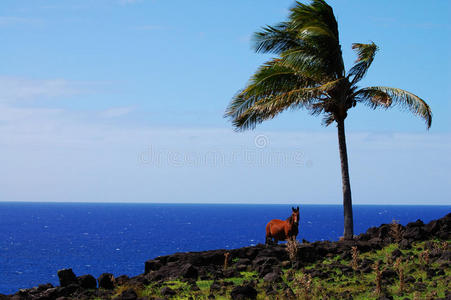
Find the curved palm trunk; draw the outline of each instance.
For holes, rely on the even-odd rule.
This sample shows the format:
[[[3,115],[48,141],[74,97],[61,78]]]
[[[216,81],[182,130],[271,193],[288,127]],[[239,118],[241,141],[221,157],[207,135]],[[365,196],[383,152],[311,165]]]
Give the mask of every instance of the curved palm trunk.
[[[352,204],[350,182],[349,176],[348,163],[346,143],[344,123],[344,120],[337,121],[338,133],[338,137],[340,157],[341,163],[342,181],[343,197],[344,219],[344,239],[353,239],[353,219]]]

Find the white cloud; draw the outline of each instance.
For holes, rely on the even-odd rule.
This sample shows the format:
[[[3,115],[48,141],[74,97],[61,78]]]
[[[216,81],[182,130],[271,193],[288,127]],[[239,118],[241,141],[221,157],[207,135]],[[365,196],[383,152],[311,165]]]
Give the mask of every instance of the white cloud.
[[[60,97],[69,97],[81,94],[82,93],[89,93],[101,89],[103,85],[108,85],[108,83],[100,82],[94,82],[72,81],[60,78],[50,79],[35,79],[5,76],[0,76],[0,103],[29,100],[44,99]]]
[[[37,108],[18,108],[4,105],[0,105],[0,122],[12,122],[11,125],[18,126],[13,122],[22,122],[26,120],[38,118],[39,119],[45,118],[49,118],[49,119],[62,114],[64,111],[61,109]]]
[[[17,100],[30,100],[43,97],[47,98],[52,97],[76,95],[79,91],[73,84],[66,80],[62,79],[38,80],[10,77],[0,77],[0,102],[7,102]]]
[[[304,203],[340,203],[341,177],[336,133],[329,130],[314,132],[260,131],[237,133],[225,128],[152,128],[144,126],[119,126],[114,118],[131,113],[134,107],[114,107],[101,111],[70,111],[59,109],[25,107],[17,105],[19,101],[71,96],[93,90],[95,84],[57,79],[41,80],[0,77],[0,156],[2,160],[0,179],[0,198],[8,200],[47,201],[104,201],[237,202],[284,203],[292,201]],[[351,179],[355,203],[429,203],[441,203],[451,197],[449,170],[451,166],[451,134],[421,134],[397,133],[347,132]],[[145,163],[139,158],[150,148],[159,153],[164,161],[159,166]],[[200,158],[207,157],[209,153],[217,153],[227,159],[234,159],[232,163],[218,164],[204,163]],[[285,163],[279,164],[265,160],[272,155],[299,159],[306,164]],[[264,138],[256,142],[257,135]]]
[[[80,118],[74,113],[62,110],[9,108],[0,106],[0,155],[3,159],[0,177],[0,197],[7,200],[50,201],[106,201],[235,202],[285,203],[291,201],[303,203],[341,203],[341,182],[340,167],[336,134],[329,132],[281,132],[261,131],[236,133],[229,129],[213,128],[159,128],[120,126],[94,118]],[[418,134],[396,133],[384,135],[367,132],[347,132],[352,189],[355,203],[417,203],[441,203],[451,195],[446,187],[451,184],[448,173],[451,163],[448,154],[451,150],[451,136],[447,134]],[[295,152],[300,154],[300,160],[311,161],[309,165],[276,165],[255,160],[258,155],[272,153],[289,154]],[[195,164],[195,160],[213,152],[235,159],[235,163],[213,165],[209,163]],[[158,165],[144,163],[140,158],[150,147],[165,159]],[[132,110],[127,107],[117,107],[97,113],[114,117]],[[266,144],[261,148],[256,146],[256,136],[265,136]]]

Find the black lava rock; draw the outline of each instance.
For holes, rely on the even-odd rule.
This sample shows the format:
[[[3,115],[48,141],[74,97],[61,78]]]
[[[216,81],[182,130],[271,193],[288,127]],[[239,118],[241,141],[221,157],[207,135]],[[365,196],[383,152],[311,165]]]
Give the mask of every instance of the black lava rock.
[[[270,264],[266,264],[265,262],[265,264],[258,266],[256,270],[258,272],[259,276],[259,277],[263,278],[266,274],[273,272],[273,268]]]
[[[220,284],[215,281],[216,282],[213,282],[210,286],[210,292],[212,292],[219,291],[221,288]]]
[[[397,277],[397,273],[393,270],[392,269],[388,269],[383,271],[382,270],[381,277],[382,275],[382,279],[388,279],[395,278]]]
[[[191,264],[186,264],[184,265],[183,265],[180,271],[180,276],[186,279],[192,279],[196,280],[198,277],[198,269],[196,268]]]
[[[76,278],[80,286],[85,289],[96,289],[97,287],[97,282],[95,278],[91,275],[83,275]]]
[[[133,289],[128,289],[124,291],[117,297],[113,298],[115,300],[136,300],[138,297],[136,293]]]
[[[130,279],[129,276],[125,275],[121,275],[121,276],[115,278],[115,281],[116,285],[120,286],[121,285],[125,285],[128,281],[129,283]],[[138,277],[140,278],[135,278],[135,281],[139,281],[139,280],[143,281],[147,280],[143,277]],[[145,284],[144,281],[143,284]]]
[[[272,283],[276,283],[277,282],[282,281],[282,279],[279,274],[275,273],[276,272],[272,272],[267,274],[263,277],[264,282]]]
[[[231,292],[231,298],[235,300],[242,299],[256,299],[257,295],[257,291],[252,286],[248,285],[244,285],[242,286],[238,286],[234,288]]]
[[[77,279],[72,269],[62,269],[57,272],[58,277],[60,282],[60,286],[63,287],[67,286],[71,284],[75,284],[78,283]]]
[[[398,249],[394,249],[396,250],[392,251],[391,255],[394,260],[397,258],[402,256],[402,252]]]
[[[58,296],[63,297],[68,297],[77,291],[80,287],[78,284],[70,284],[68,285],[63,287],[57,288],[57,292]]]
[[[98,284],[99,288],[108,289],[114,289],[115,282],[113,274],[109,273],[104,273],[100,275],[98,279]]]
[[[411,244],[412,243],[408,241],[410,240],[404,239],[402,240],[401,240],[399,244],[399,248],[403,250],[407,250],[412,248]]]
[[[172,296],[176,295],[176,292],[169,287],[163,287],[160,292],[162,294],[160,295],[167,296]]]
[[[160,261],[158,260],[149,260],[145,262],[145,274],[147,274],[152,271],[155,271],[160,269],[162,265]]]

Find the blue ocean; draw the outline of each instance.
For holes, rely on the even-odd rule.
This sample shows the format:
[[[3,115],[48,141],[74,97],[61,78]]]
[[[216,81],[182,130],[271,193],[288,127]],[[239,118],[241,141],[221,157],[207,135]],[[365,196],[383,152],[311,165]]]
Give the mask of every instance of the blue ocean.
[[[187,251],[197,251],[224,248],[234,248],[264,243],[266,223],[272,218],[287,218],[291,211],[291,205],[156,204],[40,203],[16,203],[0,202],[0,293],[7,294],[42,283],[58,284],[57,269],[72,268],[77,275],[91,274],[96,277],[104,272],[110,272],[117,276],[124,274],[133,276],[144,272],[144,262],[157,256]],[[451,211],[451,206],[386,206],[354,205],[355,234],[363,233],[367,228],[396,220],[403,224],[420,219],[426,222],[443,216]],[[301,214],[299,240],[305,239],[309,241],[326,240],[336,240],[342,235],[343,221],[341,205],[303,205],[300,210]]]

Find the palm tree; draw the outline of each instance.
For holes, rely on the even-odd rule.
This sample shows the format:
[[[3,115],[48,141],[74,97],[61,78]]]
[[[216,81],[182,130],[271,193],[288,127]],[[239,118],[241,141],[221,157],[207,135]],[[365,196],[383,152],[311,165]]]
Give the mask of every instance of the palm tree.
[[[256,52],[277,54],[277,58],[272,59],[261,66],[251,78],[246,87],[235,95],[226,110],[225,117],[230,118],[236,130],[253,129],[258,124],[275,116],[288,109],[306,109],[313,115],[323,115],[323,124],[327,126],[336,122],[338,130],[338,138],[342,177],[344,218],[344,239],[353,239],[353,215],[344,122],[350,109],[361,103],[373,108],[388,108],[397,105],[408,109],[425,120],[428,129],[431,125],[432,117],[431,110],[427,103],[416,95],[401,89],[382,86],[362,87],[357,85],[366,74],[379,48],[373,43],[356,43],[351,46],[357,53],[357,60],[350,70],[346,73],[342,56],[337,23],[332,8],[323,0],[312,0],[310,4],[303,4],[299,2],[291,9],[287,20],[274,26],[267,26],[254,34],[254,47]]]

